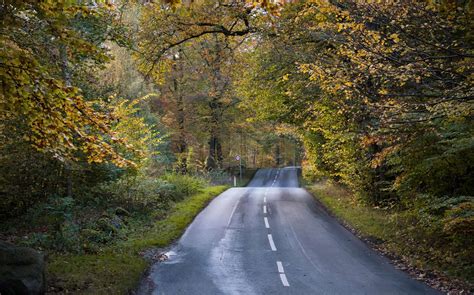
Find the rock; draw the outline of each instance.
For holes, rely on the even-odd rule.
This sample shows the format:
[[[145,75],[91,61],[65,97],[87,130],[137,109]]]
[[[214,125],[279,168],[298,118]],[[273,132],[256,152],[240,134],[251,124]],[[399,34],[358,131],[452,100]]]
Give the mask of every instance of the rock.
[[[119,216],[129,216],[131,215],[130,212],[125,209],[121,207],[117,207],[115,210],[115,214]]]
[[[45,293],[45,277],[44,273],[45,269],[45,260],[43,254],[27,247],[18,247],[12,244],[0,241],[0,294],[5,295],[16,295],[29,294],[33,295]]]

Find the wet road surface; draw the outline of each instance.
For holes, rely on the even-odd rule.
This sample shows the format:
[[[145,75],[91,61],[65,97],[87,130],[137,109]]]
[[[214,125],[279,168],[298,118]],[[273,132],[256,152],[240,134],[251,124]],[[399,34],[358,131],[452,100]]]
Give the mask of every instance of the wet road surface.
[[[406,274],[394,268],[389,261],[372,250],[325,212],[309,193],[299,187],[297,168],[288,167],[277,169],[260,169],[246,188],[231,188],[213,200],[196,218],[178,242],[168,254],[169,260],[153,265],[147,278],[143,280],[138,294],[438,294],[438,292],[411,278]]]

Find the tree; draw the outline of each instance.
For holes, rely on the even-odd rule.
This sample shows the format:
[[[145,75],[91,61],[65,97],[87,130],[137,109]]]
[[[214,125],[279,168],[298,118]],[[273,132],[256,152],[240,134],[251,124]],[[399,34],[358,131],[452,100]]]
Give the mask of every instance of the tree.
[[[468,10],[449,10],[442,13],[437,7],[411,1],[399,1],[395,3],[369,3],[353,1],[309,1],[286,6],[283,10],[277,26],[267,34],[266,42],[249,55],[255,56],[243,80],[243,93],[248,99],[248,103],[258,108],[261,118],[272,118],[299,126],[303,132],[311,160],[323,172],[347,184],[361,195],[365,194],[368,201],[377,203],[396,198],[393,192],[414,175],[403,168],[410,164],[399,157],[406,148],[417,146],[423,136],[430,134],[442,142],[450,142],[452,149],[438,149],[452,152],[455,159],[461,153],[471,154],[472,146],[468,144],[471,132],[472,104],[472,40],[468,32],[473,29]],[[466,188],[471,186],[468,164],[456,173],[456,186]],[[415,173],[417,181],[422,181],[417,190],[426,191],[426,179],[421,180],[422,173]],[[430,162],[433,155],[428,153],[423,161],[419,159],[414,165]],[[445,193],[460,190],[450,187]]]
[[[1,212],[9,215],[24,211],[32,205],[52,195],[73,195],[78,198],[87,196],[96,184],[113,179],[125,171],[135,173],[145,165],[145,158],[155,157],[151,151],[155,152],[156,128],[145,119],[143,107],[138,114],[137,102],[130,103],[107,99],[112,93],[103,90],[113,84],[107,83],[101,74],[113,68],[109,62],[118,51],[126,56],[117,46],[125,44],[123,27],[118,14],[120,7],[104,4],[89,6],[67,2],[3,1],[1,7],[2,33],[0,39],[0,77],[1,83],[0,106],[0,176]],[[132,96],[131,91],[119,91],[115,89],[115,94],[126,94]],[[138,128],[143,133],[133,132],[125,127]],[[133,98],[144,96],[135,92]]]
[[[81,93],[80,89],[72,85],[72,80],[84,73],[85,69],[99,67],[109,60],[106,48],[102,47],[104,41],[114,37],[115,10],[113,6],[102,5],[90,7],[59,2],[38,3],[33,1],[7,1],[2,3],[2,23],[0,76],[1,82],[1,107],[2,135],[6,125],[17,126],[16,133],[29,142],[37,149],[51,154],[60,159],[75,159],[78,152],[86,154],[90,162],[111,161],[120,166],[128,166],[134,164],[118,153],[113,146],[125,144],[125,139],[117,140],[110,128],[113,118],[106,110],[100,109],[98,101],[86,100]],[[3,134],[1,144],[9,144],[9,140],[15,138],[7,138]]]

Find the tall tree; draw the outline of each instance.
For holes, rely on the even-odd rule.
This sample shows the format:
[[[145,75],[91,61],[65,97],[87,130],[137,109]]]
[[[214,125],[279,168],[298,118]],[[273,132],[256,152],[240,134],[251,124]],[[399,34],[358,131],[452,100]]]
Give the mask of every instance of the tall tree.
[[[98,109],[96,102],[85,100],[80,90],[71,83],[74,76],[81,75],[87,68],[99,66],[110,59],[106,49],[102,45],[105,40],[113,37],[116,32],[113,25],[116,19],[114,7],[105,5],[93,6],[77,5],[64,2],[4,1],[1,5],[2,32],[0,41],[2,45],[0,50],[1,62],[1,121],[18,126],[17,133],[38,149],[54,154],[58,159],[73,158],[77,151],[85,153],[91,162],[100,162],[110,160],[121,166],[133,164],[119,154],[113,146],[123,144],[111,133],[110,126],[113,119],[107,111]],[[1,144],[8,144],[8,138],[2,137],[6,141]]]
[[[471,184],[468,165],[457,165],[455,170],[442,170],[441,159],[457,162],[460,153],[472,156],[470,140],[472,109],[472,37],[469,33],[473,29],[469,11],[456,9],[444,11],[421,2],[403,1],[378,3],[353,1],[309,1],[285,6],[278,25],[266,35],[268,41],[251,53],[255,58],[241,84],[245,86],[248,103],[259,110],[262,117],[277,119],[300,126],[305,134],[307,148],[314,164],[333,177],[342,181],[375,203],[396,197],[393,192],[404,187],[412,187],[417,180],[420,191],[426,192],[428,187],[437,187],[419,171],[433,169],[433,159],[437,159],[441,175],[456,175],[451,187],[442,186],[446,193],[458,192],[466,193]],[[420,142],[434,144],[436,140],[450,144],[431,151],[414,151],[422,146]],[[421,157],[416,160],[408,157],[404,150]],[[444,156],[432,158],[437,153]]]

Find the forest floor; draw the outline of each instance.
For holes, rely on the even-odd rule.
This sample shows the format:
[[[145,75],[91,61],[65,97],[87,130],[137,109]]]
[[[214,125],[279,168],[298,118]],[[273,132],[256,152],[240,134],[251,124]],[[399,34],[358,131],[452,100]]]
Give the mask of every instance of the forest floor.
[[[423,281],[434,288],[450,294],[471,294],[474,290],[474,282],[470,274],[472,270],[472,262],[461,262],[448,264],[439,262],[445,260],[441,257],[427,257],[426,253],[417,241],[420,237],[413,234],[417,232],[416,228],[408,232],[404,227],[408,222],[399,211],[380,208],[375,208],[358,204],[347,190],[330,182],[323,181],[305,186],[327,210],[329,214],[334,216],[348,229],[384,256],[388,257],[397,268],[409,273],[413,277],[418,280]],[[438,251],[434,251],[443,255],[443,249],[433,249]],[[417,225],[421,231],[421,225]]]

